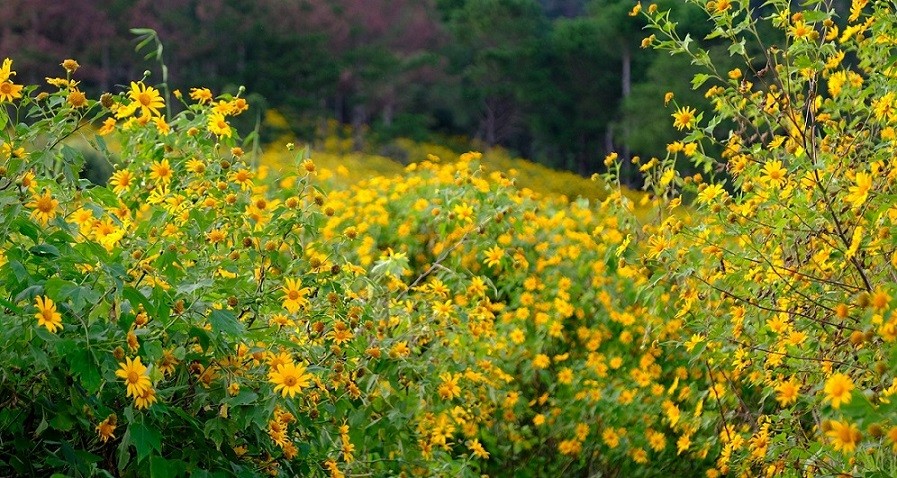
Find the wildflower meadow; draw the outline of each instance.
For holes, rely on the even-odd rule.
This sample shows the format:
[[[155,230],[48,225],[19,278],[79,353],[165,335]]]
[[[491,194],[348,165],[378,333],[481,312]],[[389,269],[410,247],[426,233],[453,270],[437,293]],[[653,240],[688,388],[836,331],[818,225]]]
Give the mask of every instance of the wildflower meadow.
[[[727,41],[726,54],[742,65],[724,72],[700,40],[681,33],[668,7],[636,3],[629,14],[646,19],[643,47],[686,57],[701,70],[691,83],[713,106],[702,111],[667,93],[668,120],[681,135],[660,157],[624,159],[614,152],[603,159],[607,170],[587,181],[490,152],[455,154],[433,145],[404,142],[413,162],[378,167],[380,159],[306,147],[296,140],[259,146],[257,131],[239,131],[235,124],[251,105],[244,90],[224,95],[201,86],[174,92],[143,77],[93,99],[78,88],[79,61],[67,58],[43,85],[18,84],[15,58],[3,60],[0,78],[0,476],[284,476],[755,477],[897,477],[897,192],[897,15],[890,1],[856,0],[843,12],[829,2],[690,0],[704,11],[712,39]],[[98,157],[112,166],[110,180],[98,185],[84,177],[85,165]],[[621,171],[635,166],[645,185],[639,192],[622,184]]]

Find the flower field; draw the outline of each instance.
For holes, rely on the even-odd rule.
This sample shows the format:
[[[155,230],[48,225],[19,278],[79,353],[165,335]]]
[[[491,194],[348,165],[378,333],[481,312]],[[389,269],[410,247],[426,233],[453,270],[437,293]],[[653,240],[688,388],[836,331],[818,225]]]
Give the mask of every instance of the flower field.
[[[624,158],[609,154],[606,173],[592,181],[542,168],[499,152],[455,154],[435,146],[405,145],[412,161],[406,167],[382,158],[276,144],[255,158],[230,122],[249,108],[246,98],[197,88],[171,96],[142,80],[93,100],[77,89],[78,62],[67,59],[49,85],[18,85],[12,59],[3,61],[0,76],[0,475],[81,476],[759,476],[896,476],[897,394],[895,293],[897,213],[894,203],[897,98],[893,92],[896,18],[888,3],[854,1],[847,23],[822,2],[795,12],[787,1],[769,2],[769,20],[786,41],[759,54],[768,63],[762,75],[745,48],[745,39],[762,42],[747,5],[719,0],[702,3],[717,36],[732,40],[731,55],[745,57],[745,71],[716,72],[707,52],[677,32],[667,12],[653,4],[633,9],[651,22],[645,45],[689,56],[708,71],[693,81],[715,104],[713,111],[697,111],[668,94],[672,123],[683,133],[662,158],[626,159],[644,174],[645,192],[628,191],[618,181]],[[116,167],[106,186],[81,179],[85,152],[68,144],[80,137]],[[677,168],[686,162],[703,172],[683,177]]]

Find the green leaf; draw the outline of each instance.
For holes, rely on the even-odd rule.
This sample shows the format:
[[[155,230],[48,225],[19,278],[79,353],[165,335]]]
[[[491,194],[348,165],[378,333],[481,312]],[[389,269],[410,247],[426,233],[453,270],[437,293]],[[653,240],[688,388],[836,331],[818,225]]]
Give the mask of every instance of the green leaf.
[[[149,341],[143,343],[142,347],[145,353],[148,362],[154,362],[162,357],[163,349],[161,345],[156,341]]]
[[[818,22],[830,17],[830,15],[828,12],[820,10],[805,10],[800,13],[803,16],[803,20],[809,23]]]
[[[130,304],[135,314],[139,305],[142,305],[148,314],[152,316],[156,316],[156,310],[148,298],[139,291],[133,287],[126,287],[122,292],[123,297],[130,302]]]
[[[174,463],[160,456],[152,456],[149,461],[150,465],[150,477],[169,477],[177,475],[177,468]]]
[[[118,206],[118,197],[109,189],[101,187],[90,188],[86,193],[86,195],[101,204],[113,208]]]
[[[220,309],[214,309],[208,317],[214,332],[219,333],[223,332],[233,336],[238,336],[243,334],[244,330],[243,324],[238,321],[234,313],[231,311]]]
[[[161,452],[161,434],[158,430],[149,427],[142,423],[133,423],[129,428],[131,440],[137,452],[138,462],[142,461],[154,451]]]
[[[730,56],[741,55],[745,55],[745,40],[741,39],[739,42],[731,44],[728,48],[728,53],[729,51]]]
[[[210,338],[208,332],[204,329],[193,326],[189,332],[189,336],[197,339],[200,346],[204,349],[208,349],[210,342]]]
[[[34,241],[37,241],[40,233],[40,228],[30,220],[20,217],[13,221],[10,228],[30,238]]]
[[[248,391],[243,390],[238,395],[225,399],[224,401],[231,406],[237,406],[250,404],[255,402],[258,398],[258,394]]]
[[[57,247],[48,244],[40,244],[29,249],[29,252],[34,255],[45,258],[49,258],[54,259],[60,257],[60,253]]]
[[[90,393],[94,393],[99,390],[102,380],[101,374],[99,368],[90,351],[84,347],[73,351],[66,355],[66,359],[70,365],[73,374],[78,377],[84,386]]]
[[[49,425],[54,429],[62,431],[68,431],[72,429],[74,425],[72,418],[65,414],[60,413],[55,416],[49,421]]]
[[[695,75],[692,79],[691,83],[692,85],[692,89],[696,90],[702,86],[711,76],[707,74],[700,73]]]

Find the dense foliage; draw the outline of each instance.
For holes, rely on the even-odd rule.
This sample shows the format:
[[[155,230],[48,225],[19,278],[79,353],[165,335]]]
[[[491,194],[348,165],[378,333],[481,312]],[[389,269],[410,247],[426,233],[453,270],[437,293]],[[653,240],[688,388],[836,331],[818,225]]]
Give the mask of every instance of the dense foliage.
[[[420,159],[413,144],[403,146],[411,161],[404,169],[364,178],[348,169],[357,158],[325,170],[309,150],[289,144],[255,158],[231,123],[250,108],[245,97],[195,89],[171,94],[182,106],[175,114],[156,88],[136,80],[123,92],[88,99],[76,82],[78,62],[64,60],[65,77],[49,80],[50,88],[20,85],[10,59],[0,64],[0,205],[0,474],[139,476],[287,474],[317,476],[894,476],[896,440],[894,359],[897,324],[894,311],[894,149],[897,102],[893,89],[895,14],[887,2],[854,1],[842,30],[825,3],[797,11],[786,1],[769,1],[770,21],[789,41],[754,53],[742,45],[765,43],[748,5],[715,0],[695,3],[710,16],[709,36],[726,38],[745,69],[718,70],[711,53],[677,31],[670,12],[652,4],[633,8],[654,31],[644,43],[685,56],[702,70],[692,82],[714,105],[702,111],[667,94],[673,127],[682,132],[663,158],[627,161],[645,175],[646,195],[620,187],[621,155],[608,154],[604,194],[578,199],[523,187],[513,175],[485,166],[510,160],[473,153]],[[116,167],[107,185],[95,185],[80,177],[85,154],[70,144],[79,136]],[[523,165],[558,192],[555,173]],[[687,162],[702,172],[683,176],[676,162]]]

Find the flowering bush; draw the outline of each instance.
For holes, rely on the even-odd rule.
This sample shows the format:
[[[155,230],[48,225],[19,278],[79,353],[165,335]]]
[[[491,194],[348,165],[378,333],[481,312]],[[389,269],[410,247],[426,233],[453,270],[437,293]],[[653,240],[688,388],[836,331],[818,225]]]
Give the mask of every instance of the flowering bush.
[[[173,96],[184,108],[172,115],[167,97],[141,80],[123,92],[90,99],[77,88],[77,61],[63,61],[66,78],[47,79],[51,88],[18,85],[9,59],[0,66],[0,320],[0,474],[144,475],[477,476],[484,474],[527,476],[758,476],[895,475],[894,360],[897,318],[892,310],[897,252],[893,244],[894,125],[893,62],[894,15],[887,3],[855,1],[845,24],[823,3],[798,12],[782,0],[763,7],[785,41],[752,59],[748,42],[764,43],[748,4],[700,0],[716,28],[710,37],[731,40],[731,54],[746,56],[748,71],[716,72],[705,50],[677,32],[668,14],[652,4],[643,10],[655,31],[644,43],[688,55],[708,70],[693,82],[714,100],[714,111],[699,111],[670,97],[673,124],[686,136],[669,146],[667,156],[639,163],[650,195],[610,188],[592,198],[575,200],[518,187],[515,176],[488,169],[480,153],[415,161],[399,173],[355,179],[343,164],[330,171],[290,144],[257,160],[229,122],[250,107],[241,95],[216,95],[203,87]],[[69,143],[78,136],[116,167],[107,185],[81,179],[85,155]],[[604,184],[618,184],[619,158],[610,154]],[[703,172],[683,179],[674,166],[687,159]],[[551,176],[548,190],[563,190],[564,176]],[[269,161],[288,154],[286,165]]]
[[[798,10],[791,2],[773,1],[756,11],[745,2],[695,1],[705,9],[714,27],[710,37],[727,40],[730,54],[744,57],[748,70],[716,71],[705,49],[678,33],[668,13],[652,6],[645,12],[655,33],[644,44],[688,56],[707,71],[694,77],[694,88],[706,88],[715,110],[699,112],[684,105],[675,105],[674,124],[687,135],[645,170],[651,190],[674,206],[684,197],[693,197],[696,210],[690,219],[667,214],[658,233],[643,235],[648,245],[642,261],[655,272],[651,279],[676,289],[675,307],[664,304],[652,311],[685,323],[684,343],[694,368],[708,372],[690,384],[697,393],[677,405],[688,412],[675,429],[706,449],[715,463],[708,476],[731,473],[743,476],[893,476],[897,470],[892,455],[897,446],[897,413],[890,397],[897,391],[893,368],[897,322],[893,309],[895,260],[893,207],[895,116],[893,53],[895,26],[892,4],[854,0],[848,12],[837,12],[830,3],[812,3]],[[681,179],[672,167],[686,155],[704,173]],[[768,18],[781,40],[758,36],[758,13]]]
[[[664,356],[656,340],[677,332],[644,313],[634,287],[646,281],[640,268],[620,261],[633,256],[628,231],[635,219],[618,220],[610,205],[542,198],[515,187],[513,178],[483,169],[475,152],[445,163],[435,157],[409,166],[402,177],[379,177],[335,189],[317,176],[331,177],[302,152],[294,152],[292,167],[276,179],[255,168],[228,120],[249,107],[240,96],[219,95],[200,88],[174,95],[185,109],[171,118],[159,90],[137,81],[126,92],[89,100],[77,89],[75,61],[65,61],[67,77],[48,80],[52,91],[15,85],[11,61],[4,64],[3,131],[3,249],[0,289],[3,303],[0,469],[17,474],[192,474],[199,473],[308,475],[366,473],[460,476],[517,469],[528,473],[628,469],[650,474],[650,460],[688,471],[667,441],[661,406],[669,384],[688,375],[683,359]],[[116,167],[107,185],[94,185],[79,177],[85,158],[66,141],[79,134]],[[86,134],[92,121],[103,121],[97,135]]]

